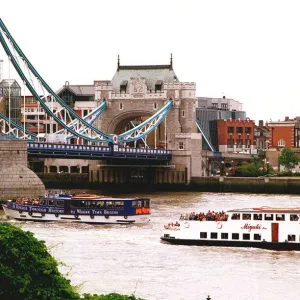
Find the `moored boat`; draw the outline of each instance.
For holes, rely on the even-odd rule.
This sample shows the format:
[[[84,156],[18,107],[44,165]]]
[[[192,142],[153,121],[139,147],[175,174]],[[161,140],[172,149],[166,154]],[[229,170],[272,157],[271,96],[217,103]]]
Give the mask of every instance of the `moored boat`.
[[[165,226],[161,240],[172,244],[189,245],[208,246],[243,247],[251,247],[275,250],[300,250],[300,207],[290,208],[258,207],[260,208],[251,208],[230,210],[226,212],[223,211],[219,212],[210,211],[207,213],[192,214],[181,216],[180,220],[175,223],[170,223]]]
[[[48,194],[38,199],[24,199],[8,200],[3,206],[5,214],[9,217],[20,220],[43,221],[69,221],[83,223],[112,224],[145,223],[150,221],[151,206],[151,200],[148,198],[113,198],[91,194],[82,193],[78,194],[64,193],[55,194]]]

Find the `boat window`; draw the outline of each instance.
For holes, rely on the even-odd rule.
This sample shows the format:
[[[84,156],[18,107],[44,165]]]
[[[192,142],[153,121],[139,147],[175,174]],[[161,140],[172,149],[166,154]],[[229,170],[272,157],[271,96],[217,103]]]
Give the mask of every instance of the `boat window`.
[[[254,234],[254,240],[261,240],[261,234]]]
[[[145,199],[144,202],[144,206],[142,207],[149,208],[150,206],[150,200],[149,199]]]
[[[240,220],[240,214],[239,213],[235,213],[234,215],[233,213],[231,219],[234,220]]]
[[[200,232],[200,238],[205,238],[206,240],[207,236],[207,232]]]
[[[41,205],[46,205],[46,200],[40,200],[39,203]]]
[[[217,239],[218,237],[218,233],[216,232],[211,232],[210,237],[212,239]]]
[[[142,207],[142,201],[140,200],[134,200],[136,201],[132,201],[132,207]]]
[[[96,207],[99,209],[103,209],[104,207],[104,203],[105,205],[104,201],[97,201],[96,203]]]
[[[296,241],[295,235],[288,235],[288,241]]]
[[[243,236],[243,240],[250,240],[250,233],[244,233]]]
[[[120,209],[124,209],[124,201],[116,201],[115,204],[115,208]]]
[[[299,216],[295,214],[291,214],[290,217],[290,221],[298,221],[299,220]]]
[[[228,233],[221,233],[221,239],[228,239]]]
[[[245,220],[251,220],[251,214],[242,214],[242,219]]]
[[[57,200],[55,206],[63,207],[64,205],[64,201],[61,201]]]
[[[74,208],[78,208],[79,204],[79,201],[77,200],[73,200],[71,201],[70,202],[70,207],[74,209]]]
[[[264,217],[265,220],[269,220],[272,221],[273,219],[273,214],[265,214]]]
[[[285,221],[285,215],[283,214],[276,214],[276,221]]]
[[[54,206],[55,204],[54,205],[54,200],[49,200],[48,203],[49,206]]]
[[[235,240],[239,240],[239,233],[232,233],[232,239]]]
[[[79,201],[79,208],[87,208],[87,202],[88,201],[83,200]]]
[[[262,220],[262,214],[254,214],[253,216],[254,218],[252,219],[257,220]]]
[[[106,208],[109,209],[115,208],[115,201],[106,201]]]

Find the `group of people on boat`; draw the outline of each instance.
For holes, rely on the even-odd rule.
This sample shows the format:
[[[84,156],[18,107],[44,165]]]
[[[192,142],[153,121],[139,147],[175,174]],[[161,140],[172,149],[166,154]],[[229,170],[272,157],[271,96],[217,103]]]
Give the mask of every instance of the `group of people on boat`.
[[[206,213],[201,212],[199,213],[194,212],[183,214],[181,214],[180,219],[182,221],[217,221],[215,222],[223,221],[227,221],[228,219],[228,215],[223,210],[221,211],[210,211],[210,210]],[[178,230],[180,226],[180,224],[177,220],[175,223],[169,223],[163,227],[166,229]]]
[[[39,203],[39,199],[37,198],[32,198],[22,197],[18,197],[18,198],[11,200],[17,204],[24,205],[38,205]]]
[[[206,213],[202,213],[204,212],[197,213],[193,212],[185,214],[181,214],[180,219],[181,220],[189,220],[208,221],[227,221],[228,217],[228,215],[223,210],[221,211],[210,211],[210,210]]]

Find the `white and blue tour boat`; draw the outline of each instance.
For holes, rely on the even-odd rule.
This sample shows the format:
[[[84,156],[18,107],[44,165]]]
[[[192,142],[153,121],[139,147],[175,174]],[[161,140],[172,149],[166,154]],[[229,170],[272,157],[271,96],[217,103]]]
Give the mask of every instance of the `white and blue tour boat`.
[[[226,212],[223,211],[219,212],[210,211],[206,213],[193,213],[181,216],[179,221],[165,225],[161,240],[172,244],[206,246],[245,247],[251,247],[275,250],[300,250],[300,207],[287,208],[261,207],[259,208],[251,208],[230,210]]]
[[[70,221],[82,223],[113,224],[146,223],[150,221],[151,201],[149,198],[112,198],[98,195],[82,193],[83,194],[58,193],[60,194],[48,194],[38,199],[33,199],[19,198],[15,200],[9,200],[2,205],[5,213],[8,217],[20,220],[43,221]]]

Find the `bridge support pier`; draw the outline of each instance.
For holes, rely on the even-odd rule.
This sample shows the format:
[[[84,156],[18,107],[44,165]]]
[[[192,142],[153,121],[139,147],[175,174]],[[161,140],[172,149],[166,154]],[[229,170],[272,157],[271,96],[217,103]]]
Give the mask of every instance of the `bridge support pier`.
[[[1,180],[0,189],[0,200],[6,200],[19,197],[26,197],[35,198],[41,196],[45,194],[45,187],[43,183],[39,177],[32,171],[28,168],[27,163],[28,163],[27,156],[27,141],[19,140],[0,140],[0,176]]]

